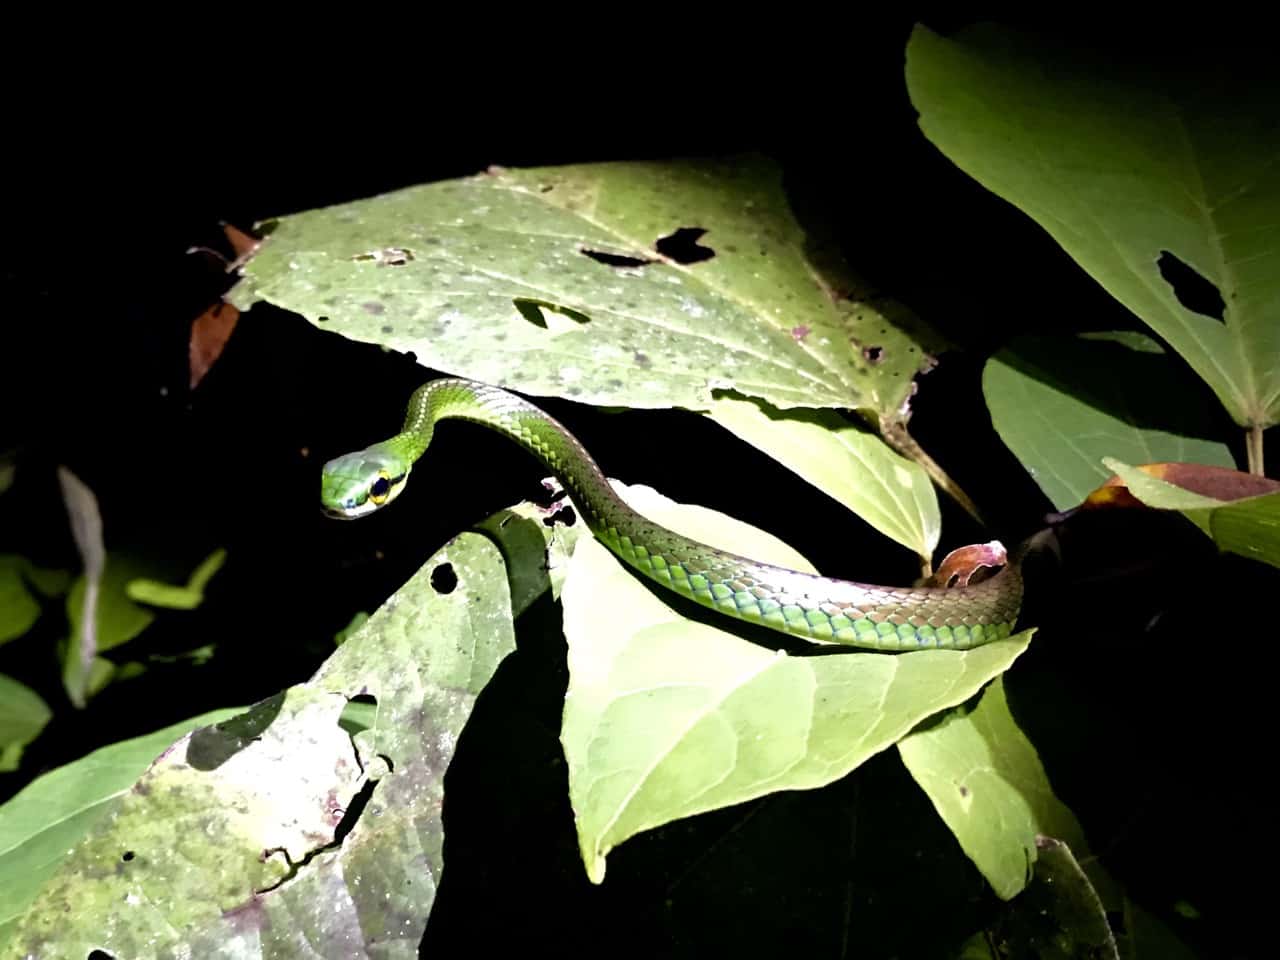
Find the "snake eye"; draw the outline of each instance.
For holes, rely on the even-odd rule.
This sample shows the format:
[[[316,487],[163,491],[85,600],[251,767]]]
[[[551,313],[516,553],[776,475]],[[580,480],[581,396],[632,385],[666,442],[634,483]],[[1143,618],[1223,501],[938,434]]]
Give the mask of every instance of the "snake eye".
[[[380,505],[388,499],[391,489],[391,483],[389,475],[384,472],[380,472],[379,476],[371,485],[369,491],[369,497],[375,505]]]

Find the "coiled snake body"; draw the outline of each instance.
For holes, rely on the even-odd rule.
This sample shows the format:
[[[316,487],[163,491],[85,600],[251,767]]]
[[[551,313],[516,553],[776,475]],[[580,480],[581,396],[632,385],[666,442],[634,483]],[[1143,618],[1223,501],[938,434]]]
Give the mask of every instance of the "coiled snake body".
[[[332,517],[359,518],[391,502],[405,486],[412,465],[428,448],[437,421],[454,418],[482,424],[508,437],[539,459],[567,489],[591,532],[620,559],[651,580],[720,613],[806,639],[829,641],[881,651],[903,651],[930,647],[966,649],[1010,636],[1020,609],[1023,584],[1017,562],[1010,562],[991,579],[963,587],[887,587],[819,576],[755,561],[699,542],[654,523],[625,504],[580,442],[553,418],[529,402],[502,389],[462,379],[449,378],[429,382],[413,393],[402,432],[389,439],[329,461],[322,470],[322,506]]]

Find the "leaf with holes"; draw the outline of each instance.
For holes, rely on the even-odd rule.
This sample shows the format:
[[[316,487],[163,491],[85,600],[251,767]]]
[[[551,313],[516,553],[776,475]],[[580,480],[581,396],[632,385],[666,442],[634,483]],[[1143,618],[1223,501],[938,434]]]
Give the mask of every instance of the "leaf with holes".
[[[231,720],[190,733],[159,757],[131,789],[107,799],[99,817],[58,866],[11,934],[17,952],[45,957],[83,957],[98,949],[119,956],[153,956],[183,951],[193,956],[302,956],[320,942],[335,956],[415,957],[442,869],[443,775],[476,696],[514,644],[507,576],[499,547],[487,536],[468,532],[454,539],[334,653],[311,681],[291,688]],[[371,725],[349,736],[348,701],[367,694],[378,703]]]
[[[1231,452],[1224,443],[1211,439],[1215,425],[1195,391],[1199,384],[1151,339],[1135,335],[1124,337],[1029,337],[1016,339],[987,362],[983,375],[983,391],[996,431],[1059,511],[1080,504],[1109,474],[1102,461],[1105,456],[1117,456],[1138,462],[1183,461],[1232,467]]]
[[[265,299],[344,336],[414,353],[425,366],[535,395],[553,395],[613,406],[706,408],[718,388],[730,388],[780,407],[855,407],[893,417],[908,399],[913,378],[926,362],[920,348],[834,256],[810,257],[807,236],[789,211],[779,168],[759,156],[716,161],[624,162],[528,169],[492,169],[482,175],[403,189],[387,195],[280,218],[229,296],[240,309]]]
[[[760,449],[850,509],[884,535],[915,552],[928,564],[939,539],[941,521],[936,494],[923,468],[895,453],[877,436],[859,428],[833,411],[779,411],[741,399],[719,398],[706,416]]]
[[[1042,834],[1066,840],[1078,850],[1085,850],[1083,833],[1072,812],[1055,797],[1035,749],[1017,725],[1009,711],[1002,683],[998,677],[984,692],[978,704],[971,712],[955,711],[932,727],[912,733],[897,744],[904,763],[925,792],[964,850],[1000,897],[1007,900],[1022,892],[1037,856],[1036,838]]]
[[[926,650],[896,655],[847,652],[824,656],[792,656],[749,642],[721,627],[713,613],[692,620],[647,587],[594,539],[582,538],[575,548],[562,595],[570,674],[562,733],[581,852],[590,879],[602,882],[608,851],[633,835],[683,817],[728,806],[776,791],[812,788],[833,782],[903,737],[922,719],[965,700],[1005,669],[1027,648],[1030,631],[968,651]],[[673,503],[648,488],[614,485],[643,514],[686,535],[770,562],[812,571],[805,559],[769,535],[711,510]]]
[[[20,918],[27,912],[44,883],[58,870],[72,849],[112,810],[146,770],[148,765],[175,741],[197,727],[229,719],[241,710],[220,710],[145,735],[104,747],[78,760],[40,776],[0,807],[0,950],[9,942]]]
[[[908,46],[907,81],[924,133],[962,170],[1033,218],[1109,292],[1160,335],[1207,381],[1237,424],[1265,427],[1280,421],[1280,235],[1280,118],[1276,72],[1237,61],[1229,66],[1179,63],[1177,74],[1147,75],[1125,63],[1082,60],[1048,44],[989,27],[970,28],[946,39],[917,26]]]

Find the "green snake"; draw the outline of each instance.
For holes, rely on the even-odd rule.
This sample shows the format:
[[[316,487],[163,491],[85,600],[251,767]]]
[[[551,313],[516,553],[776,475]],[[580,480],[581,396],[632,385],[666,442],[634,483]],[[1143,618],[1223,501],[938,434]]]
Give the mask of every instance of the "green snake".
[[[392,502],[404,488],[413,463],[427,450],[437,421],[456,419],[482,424],[510,438],[541,461],[566,489],[591,532],[616,556],[650,580],[733,618],[762,625],[792,636],[884,651],[901,651],[932,647],[964,650],[1009,636],[1018,617],[1023,590],[1019,563],[1010,561],[994,577],[961,587],[887,587],[824,577],[752,560],[706,545],[652,522],[624,502],[580,442],[556,420],[523,398],[496,387],[449,377],[429,382],[413,392],[402,431],[389,439],[327,461],[322,472],[322,506],[328,515],[348,519],[364,516]]]

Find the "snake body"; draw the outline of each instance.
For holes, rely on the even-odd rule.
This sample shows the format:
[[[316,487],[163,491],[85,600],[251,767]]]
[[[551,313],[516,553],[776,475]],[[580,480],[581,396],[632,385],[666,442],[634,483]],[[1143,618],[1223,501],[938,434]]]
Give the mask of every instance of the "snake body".
[[[413,463],[426,451],[437,422],[454,418],[484,425],[510,438],[541,461],[569,492],[589,529],[616,556],[650,580],[723,614],[809,640],[829,641],[883,651],[904,651],[929,647],[966,649],[1010,636],[1019,612],[1023,586],[1017,562],[1009,562],[995,577],[963,587],[888,587],[823,577],[752,560],[706,545],[652,522],[623,502],[582,444],[556,420],[526,400],[499,388],[457,378],[431,380],[412,394],[402,431],[389,439],[327,462],[322,470],[322,506],[332,517],[359,518],[391,502],[403,489]]]

